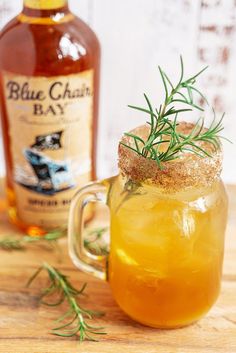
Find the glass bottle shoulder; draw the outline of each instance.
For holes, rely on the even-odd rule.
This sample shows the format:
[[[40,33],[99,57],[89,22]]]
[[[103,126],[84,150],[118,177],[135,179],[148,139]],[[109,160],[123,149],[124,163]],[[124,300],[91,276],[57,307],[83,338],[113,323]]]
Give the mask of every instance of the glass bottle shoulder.
[[[99,43],[95,34],[83,21],[73,15],[69,21],[63,22],[45,24],[35,23],[29,23],[24,19],[22,21],[19,16],[8,23],[1,32],[0,41],[0,68],[3,70],[28,75],[44,75],[49,76],[61,74],[68,74],[92,68],[99,59],[100,53]]]

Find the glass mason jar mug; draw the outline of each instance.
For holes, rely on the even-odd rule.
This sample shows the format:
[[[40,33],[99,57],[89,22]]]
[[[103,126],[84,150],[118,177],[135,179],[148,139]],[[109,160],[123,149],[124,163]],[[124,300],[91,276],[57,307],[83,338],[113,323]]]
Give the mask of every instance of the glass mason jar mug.
[[[146,325],[159,328],[173,328],[187,325],[197,320],[207,313],[217,299],[220,287],[224,245],[224,237],[227,215],[227,198],[223,184],[219,177],[222,157],[220,151],[215,151],[213,156],[204,158],[190,153],[172,163],[167,163],[162,172],[154,162],[137,155],[120,144],[119,157],[120,175],[98,182],[92,183],[80,190],[72,201],[69,225],[69,250],[73,261],[78,268],[109,282],[115,299],[123,311],[135,320]],[[83,210],[86,204],[95,201],[104,201],[110,209],[111,231],[111,239],[110,252],[107,258],[88,253],[83,246],[82,223]]]

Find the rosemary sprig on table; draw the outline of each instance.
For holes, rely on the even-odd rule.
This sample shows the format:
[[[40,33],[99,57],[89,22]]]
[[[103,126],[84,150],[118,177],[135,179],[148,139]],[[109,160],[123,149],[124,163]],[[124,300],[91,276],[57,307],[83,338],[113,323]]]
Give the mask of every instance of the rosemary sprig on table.
[[[1,249],[10,251],[15,250],[25,250],[28,244],[38,244],[49,245],[53,247],[59,239],[65,236],[65,230],[53,230],[41,236],[23,236],[19,238],[13,237],[8,236],[2,239],[0,239],[0,247]]]
[[[67,337],[78,336],[80,341],[87,339],[91,341],[96,341],[95,336],[107,334],[103,331],[103,327],[93,326],[87,321],[103,315],[103,313],[87,309],[81,306],[78,301],[80,296],[83,295],[86,287],[86,283],[78,290],[71,284],[68,278],[57,269],[51,266],[47,263],[44,263],[34,274],[30,279],[27,284],[28,287],[44,269],[47,272],[49,280],[49,286],[42,291],[41,300],[42,304],[53,307],[60,305],[66,301],[69,307],[67,311],[56,320],[57,326],[52,330],[52,334],[63,337]],[[51,297],[57,299],[50,301]]]
[[[23,250],[24,248],[24,244],[23,246],[22,241],[23,240],[9,237],[7,237],[0,240],[0,248],[4,250],[10,251],[15,250]]]
[[[46,263],[44,263],[34,274],[27,283],[28,287],[44,269],[47,272],[50,282],[48,287],[42,291],[41,303],[52,307],[61,305],[65,300],[69,307],[68,311],[56,320],[58,326],[51,330],[53,334],[64,337],[79,336],[80,341],[87,339],[95,341],[94,335],[98,335],[105,334],[100,327],[90,325],[88,321],[96,317],[103,315],[103,313],[90,310],[83,308],[78,302],[79,297],[84,294],[86,283],[78,290],[71,284],[67,276],[61,273],[60,271]],[[28,236],[24,236],[20,238],[12,237],[7,237],[1,240],[0,241],[0,248],[4,250],[25,250],[28,244],[32,243],[38,245],[53,245],[57,244],[57,241],[66,235],[66,230],[54,230],[42,236],[36,236],[32,237]],[[98,255],[108,255],[108,246],[103,240],[103,236],[107,229],[108,228],[102,227],[88,231],[84,241],[84,245],[88,251]],[[56,301],[49,302],[44,300],[45,298],[50,299],[51,297],[56,299]]]
[[[222,123],[224,114],[217,124],[215,121],[215,114],[212,122],[207,132],[204,128],[204,118],[200,118],[197,122],[192,132],[187,135],[182,134],[177,131],[178,121],[177,122],[178,114],[191,111],[194,109],[201,111],[205,110],[195,102],[195,96],[202,99],[207,102],[205,97],[195,85],[197,79],[208,67],[204,68],[196,74],[187,79],[184,79],[184,66],[182,58],[180,56],[181,71],[178,83],[175,86],[160,66],[159,70],[164,87],[165,95],[164,101],[158,108],[154,108],[146,94],[144,96],[147,104],[147,108],[140,107],[129,105],[130,108],[149,114],[151,120],[147,123],[150,125],[150,133],[145,141],[141,137],[131,133],[125,133],[125,135],[133,139],[134,146],[130,146],[123,142],[120,143],[138,154],[148,159],[155,160],[161,169],[164,167],[161,163],[171,161],[180,157],[179,152],[189,152],[194,153],[202,157],[211,155],[198,145],[200,141],[208,142],[213,145],[215,149],[219,147],[219,138],[223,138],[219,133],[224,129]],[[175,107],[179,103],[188,108]],[[163,143],[167,146],[164,150],[162,149]],[[173,115],[175,119],[171,119]]]
[[[40,245],[49,245],[53,250],[57,244],[58,240],[66,236],[66,230],[55,230],[50,232],[49,232],[42,236],[24,236],[19,238],[8,236],[0,240],[0,249],[8,251],[21,251],[27,249],[27,245],[31,244]],[[102,227],[87,231],[86,237],[85,235],[84,245],[87,250],[95,254],[100,255],[107,255],[109,251],[108,246],[103,240],[103,236],[107,229],[106,227]]]
[[[97,255],[108,255],[109,252],[108,245],[103,239],[104,233],[106,233],[108,229],[107,227],[102,227],[98,228],[88,231],[84,241],[84,245],[85,247],[88,251]]]

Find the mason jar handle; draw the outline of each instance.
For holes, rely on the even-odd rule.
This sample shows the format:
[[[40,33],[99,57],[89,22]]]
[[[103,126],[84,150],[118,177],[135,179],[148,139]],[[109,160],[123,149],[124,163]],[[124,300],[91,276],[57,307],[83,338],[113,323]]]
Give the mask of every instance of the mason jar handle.
[[[84,245],[84,240],[83,233],[84,227],[83,218],[84,210],[87,204],[97,202],[102,202],[106,204],[107,192],[107,187],[101,182],[95,182],[89,184],[78,191],[73,198],[71,204],[69,216],[68,234],[69,252],[71,258],[76,267],[84,272],[91,274],[100,279],[107,280],[107,256],[99,255],[95,255],[87,251]]]

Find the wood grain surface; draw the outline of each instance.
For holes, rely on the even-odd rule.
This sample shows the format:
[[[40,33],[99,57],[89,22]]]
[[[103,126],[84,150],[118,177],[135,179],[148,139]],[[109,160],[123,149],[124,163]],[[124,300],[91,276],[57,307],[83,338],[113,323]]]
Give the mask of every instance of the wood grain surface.
[[[174,330],[160,330],[148,328],[138,324],[131,320],[121,311],[112,298],[108,283],[102,282],[84,274],[75,269],[67,254],[66,240],[62,239],[60,243],[62,251],[62,257],[56,252],[48,251],[33,245],[25,251],[13,252],[0,251],[0,353],[73,353],[77,352],[86,353],[118,353],[122,352],[131,353],[153,353],[157,352],[176,353],[236,353],[236,347],[236,216],[236,186],[230,186],[228,190],[230,201],[230,209],[226,240],[226,250],[221,294],[216,304],[206,317],[195,324],[185,328]],[[71,278],[75,286],[79,286],[84,282],[88,283],[87,291],[88,296],[83,299],[83,304],[92,308],[106,311],[106,316],[97,322],[106,327],[107,335],[102,337],[99,342],[85,342],[81,344],[74,338],[61,338],[49,334],[54,321],[64,308],[49,308],[39,304],[40,289],[46,285],[46,274],[42,275],[29,289],[25,289],[26,282],[43,260],[55,265]],[[8,224],[5,208],[5,200],[0,199],[0,238],[9,235],[18,234],[15,228]],[[100,213],[97,222],[104,223],[104,215]]]

